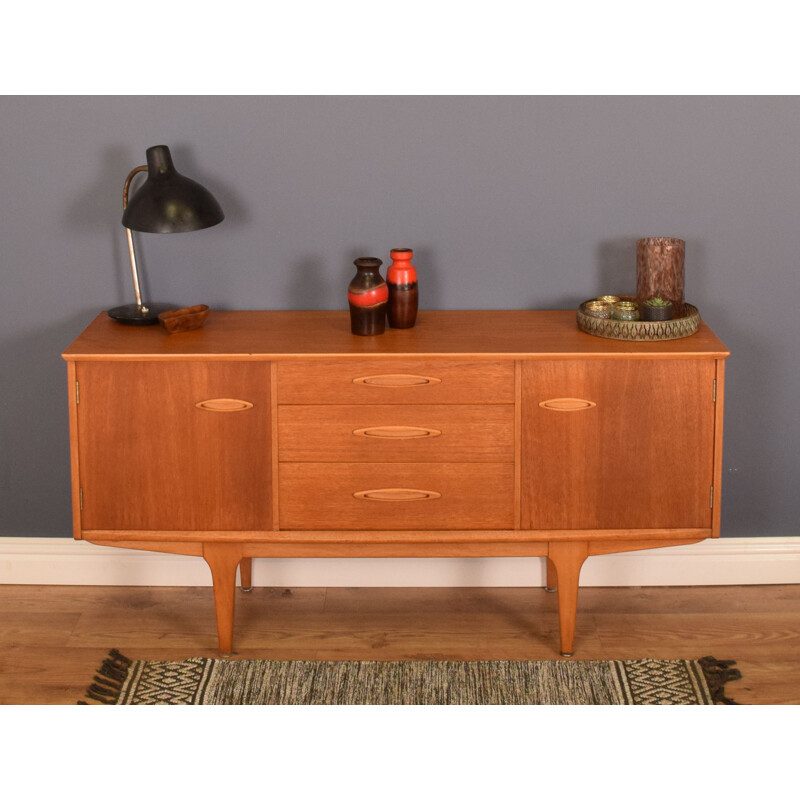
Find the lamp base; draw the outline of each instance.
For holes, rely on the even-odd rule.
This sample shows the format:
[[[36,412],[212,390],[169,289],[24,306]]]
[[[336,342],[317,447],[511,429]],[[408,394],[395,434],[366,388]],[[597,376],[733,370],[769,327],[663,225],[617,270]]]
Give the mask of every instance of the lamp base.
[[[141,307],[134,303],[113,308],[107,311],[109,317],[122,324],[139,326],[157,324],[158,322],[158,315],[166,311],[174,310],[179,307],[172,304],[156,303],[151,303]]]

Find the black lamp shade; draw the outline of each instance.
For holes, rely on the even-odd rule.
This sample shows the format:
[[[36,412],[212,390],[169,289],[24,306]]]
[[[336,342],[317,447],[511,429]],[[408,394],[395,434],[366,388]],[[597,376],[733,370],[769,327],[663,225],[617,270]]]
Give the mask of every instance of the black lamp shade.
[[[182,175],[175,170],[168,146],[159,145],[147,149],[147,179],[127,204],[122,217],[122,225],[132,230],[151,233],[171,233],[195,231],[216,225],[224,219],[224,214],[219,204],[209,191],[196,182]]]

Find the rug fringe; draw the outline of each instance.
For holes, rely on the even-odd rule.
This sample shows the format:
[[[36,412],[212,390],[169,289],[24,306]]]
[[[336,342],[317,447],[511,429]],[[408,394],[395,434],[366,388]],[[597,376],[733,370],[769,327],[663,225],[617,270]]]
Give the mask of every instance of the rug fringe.
[[[740,705],[737,702],[725,696],[725,683],[742,678],[741,671],[732,667],[737,662],[730,660],[719,660],[710,655],[697,660],[702,669],[711,693],[713,702],[719,704]]]
[[[117,649],[112,649],[94,677],[94,681],[86,691],[86,698],[104,704],[116,704],[133,661],[124,656]],[[84,701],[79,701],[78,705],[89,705]]]

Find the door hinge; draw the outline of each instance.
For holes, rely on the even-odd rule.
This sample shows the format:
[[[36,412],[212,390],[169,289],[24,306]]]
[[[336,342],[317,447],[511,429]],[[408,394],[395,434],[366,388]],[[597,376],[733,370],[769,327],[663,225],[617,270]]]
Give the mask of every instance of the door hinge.
[[[713,484],[710,488],[710,503],[709,507],[713,509],[714,503],[714,487]]]
[[[713,381],[713,402],[716,403],[717,397],[717,381],[715,378]]]
[[[83,498],[83,491],[82,487],[80,488],[79,489],[79,509],[82,511],[84,507]]]
[[[75,394],[76,404],[80,404],[80,396],[79,381],[75,380]]]

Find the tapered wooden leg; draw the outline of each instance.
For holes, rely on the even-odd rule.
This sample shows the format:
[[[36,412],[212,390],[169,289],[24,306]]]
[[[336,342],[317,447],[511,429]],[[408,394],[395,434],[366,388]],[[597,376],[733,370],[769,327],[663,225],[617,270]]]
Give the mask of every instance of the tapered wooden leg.
[[[555,567],[551,560],[547,557],[546,562],[546,583],[545,590],[552,593],[557,591],[557,576]]]
[[[234,611],[236,576],[237,567],[242,558],[242,544],[228,543],[203,543],[203,556],[211,569],[213,585],[218,636],[219,650],[222,655],[229,655],[232,651],[232,646]]]
[[[239,571],[242,591],[248,592],[252,590],[252,558],[246,557],[239,562]]]
[[[555,569],[557,581],[561,655],[567,657],[571,656],[573,652],[580,570],[588,554],[588,542],[550,542],[548,560],[552,563]]]

